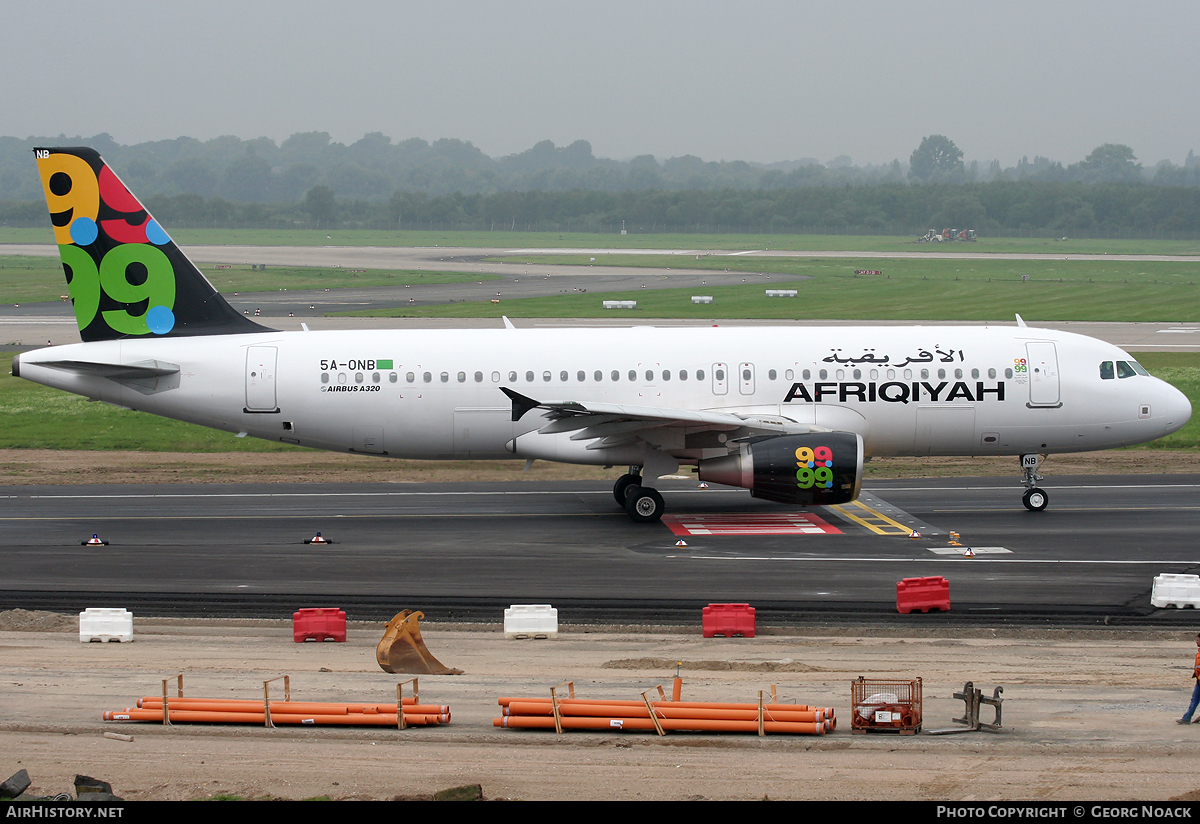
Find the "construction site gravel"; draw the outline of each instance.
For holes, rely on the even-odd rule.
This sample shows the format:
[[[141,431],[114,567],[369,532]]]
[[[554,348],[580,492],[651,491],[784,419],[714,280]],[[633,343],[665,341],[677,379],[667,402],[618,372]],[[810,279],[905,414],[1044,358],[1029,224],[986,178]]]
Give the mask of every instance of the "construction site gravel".
[[[383,626],[351,622],[346,643],[294,643],[290,621],[136,619],[133,642],[80,644],[76,617],[11,611],[0,614],[0,750],[7,773],[28,770],[36,796],[68,791],[77,772],[103,779],[124,799],[184,800],[217,796],[360,799],[422,798],[447,788],[478,783],[487,799],[542,800],[829,799],[842,800],[1023,801],[1200,799],[1200,725],[1176,725],[1190,695],[1195,635],[1157,631],[974,629],[921,630],[919,616],[904,630],[842,625],[783,632],[760,626],[757,638],[703,639],[698,627],[564,626],[555,640],[505,640],[500,626],[423,624],[424,642],[441,661],[465,674],[420,677],[421,701],[451,706],[452,724],[419,729],[281,728],[103,723],[100,713],[133,705],[139,696],[161,694],[162,680],[182,672],[187,695],[214,698],[261,698],[264,680],[288,674],[293,700],[394,702],[397,677],[380,671],[374,654]],[[836,707],[839,728],[826,736],[548,732],[494,728],[500,695],[548,697],[550,687],[571,680],[582,697],[632,699],[660,684],[668,690],[679,662],[685,700],[753,702],[774,684],[782,700]],[[970,680],[987,695],[1003,686],[1003,732],[900,736],[850,734],[850,682],[861,675],[870,678],[923,678],[925,730],[955,728],[965,704],[952,696]],[[106,731],[132,736],[131,742],[104,737]]]

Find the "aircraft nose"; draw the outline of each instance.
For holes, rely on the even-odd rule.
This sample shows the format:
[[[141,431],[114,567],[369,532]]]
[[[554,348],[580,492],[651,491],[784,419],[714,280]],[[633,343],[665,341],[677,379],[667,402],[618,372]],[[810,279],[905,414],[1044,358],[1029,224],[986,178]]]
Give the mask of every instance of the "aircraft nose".
[[[1165,385],[1166,395],[1163,406],[1165,414],[1162,418],[1165,425],[1164,434],[1170,434],[1179,430],[1188,422],[1192,413],[1192,406],[1187,396],[1175,387],[1169,384]]]

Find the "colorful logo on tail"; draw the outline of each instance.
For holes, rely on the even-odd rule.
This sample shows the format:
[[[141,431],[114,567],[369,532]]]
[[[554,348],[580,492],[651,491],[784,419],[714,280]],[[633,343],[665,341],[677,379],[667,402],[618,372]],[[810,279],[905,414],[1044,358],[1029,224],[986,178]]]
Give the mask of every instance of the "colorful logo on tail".
[[[35,148],[35,154],[81,335],[85,342],[134,336],[168,336],[230,334],[268,331],[232,308],[194,266],[94,149],[82,148]]]
[[[79,155],[37,150],[37,161],[79,328],[84,331],[95,323],[98,315],[109,329],[121,335],[168,334],[175,326],[176,279],[173,265],[161,248],[171,243],[170,238],[118,178],[97,156],[98,168]]]

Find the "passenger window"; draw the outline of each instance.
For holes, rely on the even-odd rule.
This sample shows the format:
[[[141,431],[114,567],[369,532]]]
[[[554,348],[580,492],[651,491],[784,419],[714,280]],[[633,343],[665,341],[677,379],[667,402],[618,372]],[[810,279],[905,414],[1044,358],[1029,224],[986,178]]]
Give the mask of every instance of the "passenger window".
[[[477,383],[481,383],[483,380],[483,373],[480,371],[476,371],[474,374],[474,381]]]
[[[794,381],[794,370],[790,369],[785,370],[784,376],[785,380],[790,381]]]
[[[415,374],[412,372],[408,372],[406,375],[406,382],[410,384],[415,383]]]
[[[980,372],[978,368],[973,368],[971,371],[971,375],[973,379],[978,379],[980,376]]]
[[[560,371],[560,382],[564,383],[568,381],[568,372],[565,370]]]
[[[372,381],[377,384],[380,383],[381,379],[380,373],[376,372],[372,374]]]
[[[820,369],[818,372],[818,376],[820,380],[826,380],[828,377],[828,371],[825,369]]]
[[[445,372],[440,373],[440,381],[446,384],[449,380],[449,373]]]
[[[398,377],[397,373],[393,372],[389,374],[389,382],[394,383],[398,382]]]
[[[896,379],[896,371],[893,369],[888,369],[886,372],[886,376],[889,381]]]
[[[466,380],[466,373],[461,371],[457,373],[457,381],[460,383],[464,383]]]
[[[852,373],[854,379],[857,380],[861,379],[862,375],[861,369],[854,369]]]
[[[963,377],[963,373],[962,369],[955,369],[954,371],[955,377],[956,379],[960,379]]]
[[[802,376],[803,380],[811,380],[811,370],[807,369],[803,369]]]
[[[582,370],[577,371],[577,380],[580,382],[584,382],[586,379],[586,373]]]
[[[926,380],[929,378],[929,369],[920,369],[920,375],[921,379]]]
[[[775,369],[769,369],[768,372],[768,379],[773,381],[777,379],[777,373]]]
[[[944,369],[939,369],[938,372],[938,380],[945,379],[946,375],[946,370]]]
[[[500,372],[496,371],[492,371],[491,378],[492,382],[499,382],[501,378]],[[515,379],[515,374],[512,378]]]
[[[321,380],[322,384],[328,384],[330,380],[329,373],[324,371],[321,376]]]
[[[663,381],[669,381],[671,378],[671,374],[669,370],[663,370],[662,377]]]
[[[628,376],[630,381],[635,381],[636,383],[637,378],[637,374],[635,370],[629,370]]]
[[[905,380],[911,380],[913,374],[911,369],[904,369],[903,375]]]
[[[1115,378],[1114,363],[1111,361],[1105,361],[1100,364],[1100,378],[1103,380],[1112,380]]]
[[[534,373],[531,371],[527,371],[525,376],[526,382],[534,382]]]
[[[714,372],[716,381],[725,381],[725,374],[723,369],[718,369]]]
[[[995,368],[988,368],[988,375],[989,379],[994,379],[997,375]]]
[[[1013,372],[1011,368],[1006,368],[1005,371],[1005,377],[1011,379],[1013,376]]]
[[[702,382],[705,378],[705,373],[703,369],[696,370],[696,379]]]
[[[360,384],[363,383],[364,376],[362,372],[358,372],[355,376],[355,382]]]
[[[679,380],[684,381],[688,380],[688,375],[687,370],[680,370],[679,375]]]
[[[548,371],[543,371],[543,382],[549,382],[552,378],[551,373]]]
[[[601,370],[596,370],[593,377],[596,382],[602,382],[603,378],[603,374]]]
[[[615,382],[619,381],[619,370],[612,370],[611,375],[611,381]]]

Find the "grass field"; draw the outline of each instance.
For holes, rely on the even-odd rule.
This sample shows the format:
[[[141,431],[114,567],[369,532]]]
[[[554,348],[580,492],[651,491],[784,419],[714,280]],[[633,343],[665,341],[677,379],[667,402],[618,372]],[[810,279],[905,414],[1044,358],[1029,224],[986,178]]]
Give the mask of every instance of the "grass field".
[[[503,248],[719,249],[730,250],[773,249],[803,251],[924,252],[933,257],[948,251],[967,251],[981,253],[1111,254],[1200,255],[1200,240],[1182,241],[1169,240],[984,238],[972,243],[915,243],[915,236],[719,234],[672,234],[632,233],[627,235],[572,232],[333,230],[299,229],[170,229],[173,238],[182,245],[393,246],[427,246]],[[0,243],[54,243],[48,220],[45,229],[0,227]]]
[[[1010,320],[1017,311],[1028,321],[1200,321],[1200,262],[1122,262],[1101,258],[1094,261],[928,260],[690,257],[623,255],[618,258],[597,258],[596,264],[707,269],[745,273],[746,285],[680,290],[650,289],[627,292],[573,294],[482,303],[389,308],[342,313],[348,315],[395,317],[426,316],[453,317],[531,317],[730,318],[905,320]],[[511,256],[505,260],[552,265],[589,264],[589,255]],[[605,310],[603,300],[638,300],[636,310]],[[767,298],[766,289],[797,289],[797,298]],[[713,304],[692,304],[690,297],[698,292],[713,296]],[[880,270],[883,275],[855,275],[857,269]]]
[[[0,418],[6,422],[0,430],[0,449],[13,448],[77,450],[126,450],[160,452],[281,452],[303,450],[299,447],[246,437],[239,439],[227,433],[138,412],[129,411],[35,384],[11,376],[12,353],[0,355]],[[1154,374],[1172,383],[1188,395],[1194,408],[1200,410],[1200,353],[1139,353],[1138,360]],[[1195,415],[1186,427],[1173,435],[1137,449],[1165,449],[1197,451],[1200,447],[1200,419]]]

